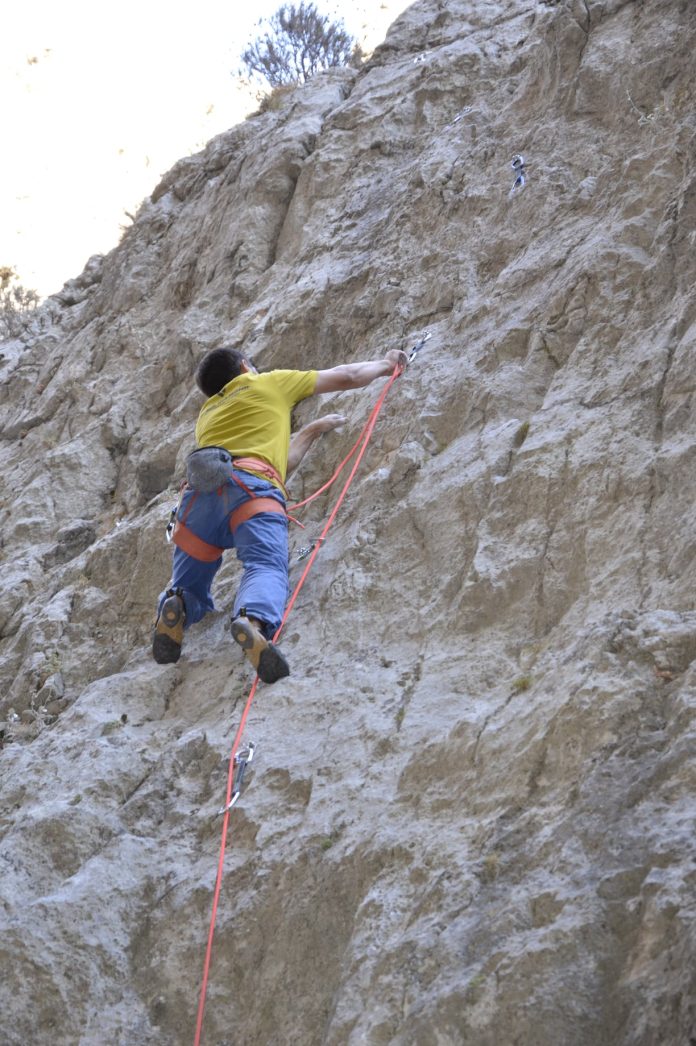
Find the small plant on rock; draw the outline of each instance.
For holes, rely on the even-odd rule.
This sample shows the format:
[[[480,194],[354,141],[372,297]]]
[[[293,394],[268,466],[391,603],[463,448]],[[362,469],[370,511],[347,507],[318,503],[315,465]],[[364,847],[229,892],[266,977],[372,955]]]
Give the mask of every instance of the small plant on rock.
[[[26,330],[33,312],[39,304],[39,296],[37,292],[23,287],[14,268],[7,266],[0,266],[0,338],[15,338]]]
[[[525,421],[520,426],[513,439],[513,444],[515,448],[519,449],[525,441],[529,433],[530,423],[529,421]]]
[[[486,856],[479,872],[479,877],[482,882],[487,883],[493,883],[498,877],[500,869],[500,857],[495,851]]]
[[[293,91],[293,85],[285,84],[274,88],[270,92],[262,94],[259,100],[259,110],[252,115],[262,114],[266,112],[272,112],[279,111],[287,98]]]

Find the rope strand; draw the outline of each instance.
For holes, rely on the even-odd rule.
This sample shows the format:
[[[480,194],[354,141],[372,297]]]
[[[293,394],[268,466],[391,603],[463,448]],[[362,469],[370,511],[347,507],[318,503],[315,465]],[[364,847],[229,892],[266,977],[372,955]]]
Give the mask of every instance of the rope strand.
[[[336,480],[359,446],[363,438],[369,423],[369,418],[359,435],[354,445],[326,483],[325,483],[312,494],[305,499],[289,506],[289,511],[293,511],[312,502],[330,487]]]

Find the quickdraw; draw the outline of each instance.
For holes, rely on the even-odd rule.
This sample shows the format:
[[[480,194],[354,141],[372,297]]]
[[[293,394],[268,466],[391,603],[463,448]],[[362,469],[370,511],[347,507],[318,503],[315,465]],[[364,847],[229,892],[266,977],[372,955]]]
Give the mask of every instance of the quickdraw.
[[[168,543],[172,542],[174,533],[176,526],[178,514],[181,504],[181,499],[187,484],[184,480],[180,485],[177,503],[171,510],[170,516],[166,528],[166,539]]]
[[[408,364],[414,361],[418,353],[420,352],[432,335],[428,330],[417,342],[412,348],[408,356]]]
[[[453,126],[460,122],[464,117],[474,111],[472,106],[465,106],[453,119],[448,126]]]
[[[322,539],[318,538],[311,541],[308,545],[299,547],[295,551],[297,561],[300,562],[307,558],[321,542]]]
[[[251,740],[245,748],[237,752],[234,758],[236,769],[233,786],[233,793],[228,803],[217,811],[218,815],[223,815],[233,807],[240,797],[245,773],[247,768],[252,761],[254,756],[256,745]]]
[[[173,535],[177,517],[178,505],[177,505],[172,508],[166,528],[166,539],[168,543],[172,542]]]
[[[519,154],[515,154],[512,159],[511,164],[512,169],[516,172],[516,177],[511,189],[511,193],[519,189],[523,188],[526,182],[525,163],[524,155]]]

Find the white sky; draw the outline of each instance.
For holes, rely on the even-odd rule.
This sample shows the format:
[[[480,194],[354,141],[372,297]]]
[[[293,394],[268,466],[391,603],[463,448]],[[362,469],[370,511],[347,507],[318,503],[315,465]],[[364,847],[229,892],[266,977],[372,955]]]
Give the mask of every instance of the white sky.
[[[283,0],[193,0],[119,0],[118,4],[88,0],[19,0],[4,14],[0,48],[0,87],[3,113],[4,153],[0,171],[0,265],[13,265],[25,287],[38,290],[42,297],[59,290],[66,280],[79,274],[90,255],[109,251],[118,241],[127,210],[133,212],[175,161],[202,148],[207,140],[237,123],[256,106],[235,76],[241,51],[254,36],[258,21],[275,12]],[[320,11],[343,19],[348,30],[369,50],[381,42],[389,25],[412,0],[314,0]]]

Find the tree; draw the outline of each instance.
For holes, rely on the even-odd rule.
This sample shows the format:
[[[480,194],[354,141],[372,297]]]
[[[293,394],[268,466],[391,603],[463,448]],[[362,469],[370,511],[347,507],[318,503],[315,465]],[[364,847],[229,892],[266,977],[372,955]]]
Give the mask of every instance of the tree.
[[[320,70],[350,63],[359,51],[356,42],[345,29],[343,22],[332,22],[328,15],[321,15],[313,3],[303,1],[297,5],[284,5],[267,21],[264,32],[243,52],[241,59],[249,74],[264,77],[272,88],[290,84],[304,83]]]
[[[0,266],[0,338],[10,338],[15,337],[22,333],[28,326],[32,313],[39,303],[39,296],[36,291],[25,288],[19,283],[17,274],[11,266]]]

